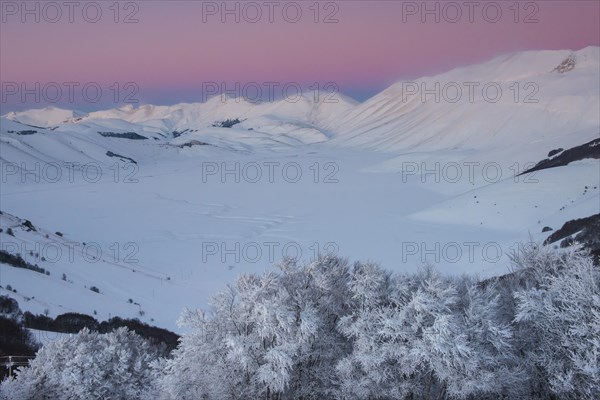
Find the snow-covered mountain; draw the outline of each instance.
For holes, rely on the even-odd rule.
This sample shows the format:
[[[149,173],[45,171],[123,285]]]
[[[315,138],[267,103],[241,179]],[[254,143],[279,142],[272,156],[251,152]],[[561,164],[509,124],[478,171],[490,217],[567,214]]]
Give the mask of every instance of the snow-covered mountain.
[[[358,103],[340,94],[331,99],[321,95],[317,103],[314,93],[306,93],[299,99],[257,103],[247,101],[243,98],[214,97],[205,103],[179,104],[172,106],[130,106],[88,113],[65,110],[54,107],[6,114],[2,118],[3,131],[11,130],[8,121],[56,131],[83,133],[104,130],[144,132],[155,138],[167,141],[181,133],[193,132],[214,140],[251,143],[257,146],[275,142],[293,145],[331,140],[332,145],[391,152],[450,150],[460,149],[482,151],[503,149],[509,155],[531,143],[545,142],[550,146],[560,143],[568,133],[573,143],[590,141],[598,132],[599,117],[597,111],[600,106],[597,90],[599,77],[600,56],[598,47],[588,47],[578,51],[529,51],[500,56],[482,64],[460,68],[435,76],[399,82],[363,103]],[[229,119],[242,121],[233,131],[253,129],[251,134],[230,135],[229,131],[220,130],[215,134],[212,125]]]
[[[397,83],[362,104],[338,94],[336,103],[325,103],[306,93],[300,100],[253,103],[240,99],[215,97],[205,103],[126,107],[86,113],[55,108],[12,112],[0,117],[0,162],[2,177],[0,242],[5,250],[36,263],[51,275],[1,264],[0,293],[16,297],[23,309],[56,314],[70,310],[91,314],[95,310],[100,320],[115,315],[134,316],[143,310],[142,320],[172,329],[182,307],[203,305],[216,290],[242,271],[261,271],[299,247],[303,259],[330,250],[352,258],[371,259],[390,269],[414,269],[424,262],[438,264],[445,273],[499,274],[506,271],[508,249],[530,236],[541,241],[567,221],[600,213],[600,172],[596,140],[600,137],[600,48],[590,47],[577,51],[530,51],[501,56],[482,64],[459,68],[439,75]],[[31,248],[55,245],[68,249],[64,241],[96,243],[105,254],[93,263],[83,255],[51,262],[29,254]],[[560,157],[570,149],[586,144],[587,148],[554,167],[521,175],[540,161]],[[496,245],[504,251],[497,260],[488,254]],[[135,249],[135,266],[123,261]],[[23,225],[29,219],[37,229]]]
[[[532,160],[526,157],[544,156],[545,147],[586,142],[598,136],[600,103],[598,97],[600,58],[598,47],[589,47],[578,51],[531,51],[500,56],[483,64],[455,69],[443,74],[395,84],[367,101],[354,107],[336,129],[339,133],[334,144],[392,152],[452,151],[457,149],[499,153],[516,161]],[[572,61],[572,69],[558,67]]]

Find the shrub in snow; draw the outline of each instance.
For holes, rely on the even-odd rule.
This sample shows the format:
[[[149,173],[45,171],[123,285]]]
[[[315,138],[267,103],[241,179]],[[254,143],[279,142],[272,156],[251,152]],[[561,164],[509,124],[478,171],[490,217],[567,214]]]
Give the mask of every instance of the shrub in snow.
[[[212,124],[213,127],[217,127],[230,128],[233,126],[242,122],[243,121],[238,118],[234,118],[236,119],[227,119],[222,121],[218,121]]]

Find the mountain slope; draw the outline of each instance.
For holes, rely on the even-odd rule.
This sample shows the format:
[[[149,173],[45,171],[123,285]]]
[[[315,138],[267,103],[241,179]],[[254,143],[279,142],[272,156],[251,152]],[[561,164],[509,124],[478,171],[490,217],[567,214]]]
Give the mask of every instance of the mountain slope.
[[[409,82],[400,82],[354,108],[335,129],[339,134],[330,144],[397,153],[466,150],[494,153],[500,151],[499,157],[511,157],[513,161],[531,161],[531,157],[541,159],[544,154],[543,149],[534,150],[542,141],[548,147],[584,143],[598,137],[600,124],[598,88],[599,84],[600,55],[598,47],[590,47],[577,51],[531,51],[501,56],[483,64],[456,69],[446,73]],[[555,69],[568,59],[574,60],[574,68],[567,71]],[[501,94],[496,102],[496,93]]]

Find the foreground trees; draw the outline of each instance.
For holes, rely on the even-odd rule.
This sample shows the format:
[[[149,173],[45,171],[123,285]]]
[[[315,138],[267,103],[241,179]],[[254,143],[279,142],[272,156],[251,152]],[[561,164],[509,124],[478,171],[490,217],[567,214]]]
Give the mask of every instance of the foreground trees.
[[[287,260],[278,266],[279,271],[256,275],[243,275],[214,298],[212,311],[185,311],[180,321],[188,331],[171,357],[158,359],[157,353],[123,329],[107,336],[84,331],[69,340],[42,348],[32,366],[21,371],[16,380],[3,382],[2,393],[10,399],[42,399],[37,393],[51,393],[50,398],[163,399],[553,399],[600,399],[600,271],[587,254],[576,248],[563,254],[535,246],[526,246],[515,256],[513,273],[481,282],[469,277],[445,277],[428,266],[413,274],[392,274],[369,262],[350,265],[343,259],[329,256],[304,265]]]
[[[139,336],[125,328],[119,328],[111,333],[101,334],[84,329],[78,334],[52,342],[42,348],[28,368],[21,369],[15,380],[5,380],[0,389],[0,398],[14,400],[71,399],[109,399],[118,400],[147,399],[147,389],[151,386],[153,377],[149,364],[158,358],[159,353],[153,346]]]
[[[306,398],[332,398],[336,384],[335,365],[340,355],[350,352],[350,343],[336,328],[339,318],[349,312],[348,268],[345,261],[338,258],[326,258],[300,267],[295,262],[285,262],[279,265],[281,273],[267,273],[261,276],[241,275],[236,283],[215,297],[213,312],[209,315],[201,311],[185,312],[181,321],[184,326],[193,329],[193,333],[184,336],[172,359],[166,363],[166,374],[158,386],[164,390],[167,399],[231,399],[276,398],[283,394]]]
[[[574,252],[563,257],[551,252],[541,252],[536,254],[521,254],[526,258],[519,263],[529,267],[519,270],[521,278],[525,283],[514,294],[516,302],[516,314],[514,319],[518,334],[519,351],[525,355],[526,364],[531,368],[528,375],[532,378],[532,391],[541,395],[555,395],[561,399],[600,399],[600,273],[598,267],[594,266],[591,258]]]
[[[465,278],[460,281],[445,279],[428,267],[414,275],[391,278],[372,266],[356,265],[352,285],[353,299],[359,299],[352,314],[341,321],[340,328],[352,342],[354,350],[337,365],[340,376],[341,390],[345,398],[467,398],[472,395],[480,398],[487,394],[512,395],[514,385],[520,381],[520,370],[510,356],[512,340],[511,329],[497,313],[497,300],[490,288],[478,288],[475,283]]]

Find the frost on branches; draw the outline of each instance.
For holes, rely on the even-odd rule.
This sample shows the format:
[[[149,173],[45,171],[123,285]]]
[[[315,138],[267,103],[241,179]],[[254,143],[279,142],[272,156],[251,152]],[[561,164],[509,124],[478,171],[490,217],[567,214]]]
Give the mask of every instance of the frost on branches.
[[[3,399],[146,399],[175,400],[230,399],[600,399],[600,271],[588,254],[577,248],[561,253],[533,245],[523,247],[513,258],[513,272],[483,282],[471,277],[448,277],[427,266],[413,274],[392,274],[371,263],[348,264],[347,260],[329,256],[303,265],[286,259],[276,270],[259,275],[241,275],[238,280],[214,297],[211,310],[186,310],[180,321],[187,331],[176,350],[168,357],[158,358],[158,353],[136,335],[122,329],[106,335],[85,331],[42,348],[30,367],[20,371],[16,379],[2,382]]]
[[[2,383],[0,394],[1,400],[84,399],[109,399],[118,400],[149,399],[146,392],[152,382],[150,363],[158,358],[158,351],[144,339],[125,328],[119,328],[111,333],[101,334],[84,329],[78,334],[49,343],[40,350],[29,366],[17,372],[16,380],[9,378]]]
[[[338,320],[350,311],[347,302],[349,298],[349,272],[345,260],[332,257],[301,266],[289,260],[279,265],[280,273],[266,273],[262,276],[241,275],[235,284],[213,298],[214,307],[210,314],[198,311],[183,313],[181,323],[195,332],[184,336],[172,359],[168,361],[164,378],[160,385],[168,399],[235,399],[276,398],[282,395],[309,398],[331,398],[335,395],[336,381],[335,365],[340,356],[350,351],[350,342],[336,329]]]

